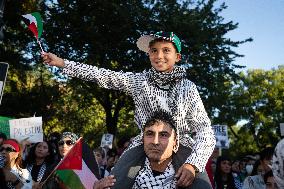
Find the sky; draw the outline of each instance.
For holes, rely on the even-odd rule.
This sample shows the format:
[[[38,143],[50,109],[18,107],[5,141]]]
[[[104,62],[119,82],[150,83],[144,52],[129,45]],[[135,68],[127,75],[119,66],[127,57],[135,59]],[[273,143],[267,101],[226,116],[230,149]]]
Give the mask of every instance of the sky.
[[[240,45],[238,48],[234,49],[237,53],[245,55],[245,57],[236,59],[235,64],[246,66],[244,70],[251,69],[260,69],[269,70],[273,68],[276,68],[280,65],[284,65],[284,0],[219,0],[218,3],[224,2],[229,7],[221,12],[221,16],[223,16],[226,21],[232,21],[239,24],[238,28],[228,33],[227,37],[228,37],[235,41],[242,40],[252,37],[254,41]]]

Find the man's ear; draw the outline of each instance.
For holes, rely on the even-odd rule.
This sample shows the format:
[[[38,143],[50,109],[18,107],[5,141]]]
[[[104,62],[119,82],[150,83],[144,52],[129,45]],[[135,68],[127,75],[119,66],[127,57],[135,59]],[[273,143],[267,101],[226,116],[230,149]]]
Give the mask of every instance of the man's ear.
[[[176,54],[177,58],[176,56],[176,62],[179,62],[181,60],[181,56],[183,56],[179,53]]]

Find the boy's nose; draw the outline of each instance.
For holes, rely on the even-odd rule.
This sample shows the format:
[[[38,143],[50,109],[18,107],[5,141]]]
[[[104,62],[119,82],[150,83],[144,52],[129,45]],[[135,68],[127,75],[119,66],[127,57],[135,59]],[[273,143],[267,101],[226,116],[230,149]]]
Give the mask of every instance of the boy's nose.
[[[163,56],[163,52],[162,51],[158,51],[157,53],[157,57],[160,58],[164,57]]]

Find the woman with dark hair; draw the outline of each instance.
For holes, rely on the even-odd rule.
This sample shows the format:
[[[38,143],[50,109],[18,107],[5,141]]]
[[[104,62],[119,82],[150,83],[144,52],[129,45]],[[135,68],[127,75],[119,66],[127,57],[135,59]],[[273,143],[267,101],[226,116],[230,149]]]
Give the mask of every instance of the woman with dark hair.
[[[61,136],[60,135],[60,139],[58,142],[58,151],[61,158],[63,159],[68,153],[76,143],[79,138],[75,133],[69,132],[63,132]],[[102,179],[98,178],[96,179],[101,179],[96,181],[94,183],[93,189],[102,189],[107,188],[114,185],[115,179],[114,180],[113,176],[108,176]],[[58,189],[65,188],[64,184],[62,183],[55,173],[54,176],[50,178],[48,182],[42,187],[45,189],[54,189],[54,188]],[[97,169],[98,171],[98,167],[92,167],[93,170]],[[91,177],[90,177],[87,179],[91,179]],[[99,174],[100,173],[96,174],[99,175]],[[94,158],[95,160],[95,155]]]
[[[16,140],[12,139],[9,139],[4,141],[0,149],[0,154],[5,158],[3,170],[5,176],[5,180],[8,187],[14,189],[14,188],[31,189],[32,187],[32,181],[31,176],[28,170],[22,168],[22,160],[21,149],[19,144]]]
[[[25,161],[23,163],[25,166],[30,172],[35,185],[40,182],[44,180],[51,172],[55,166],[54,158],[53,149],[50,143],[45,141],[41,142],[39,142],[34,145],[30,150],[27,156]]]
[[[215,185],[215,189],[239,189],[242,187],[240,182],[236,179],[234,177],[232,173],[231,166],[231,159],[225,156],[219,156],[216,163],[216,169],[214,179]]]

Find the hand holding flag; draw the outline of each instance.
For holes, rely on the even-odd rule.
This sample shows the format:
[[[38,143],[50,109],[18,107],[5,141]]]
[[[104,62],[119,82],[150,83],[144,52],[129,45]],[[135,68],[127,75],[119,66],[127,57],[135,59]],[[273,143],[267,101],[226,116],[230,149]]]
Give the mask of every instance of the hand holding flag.
[[[36,12],[34,12],[29,14],[23,15],[22,16],[26,19],[25,22],[28,26],[28,27],[33,33],[37,40],[37,42],[40,46],[43,55],[44,52],[40,42],[39,39],[41,36],[43,30],[43,26],[42,19],[40,13]]]

